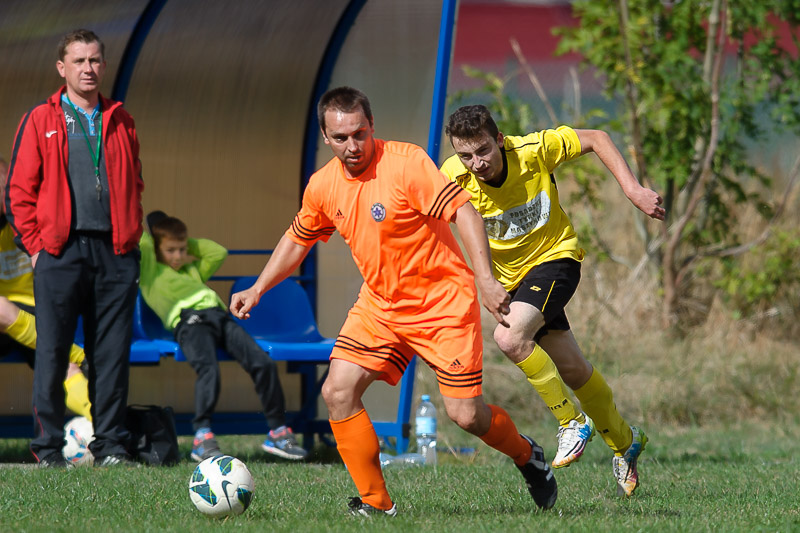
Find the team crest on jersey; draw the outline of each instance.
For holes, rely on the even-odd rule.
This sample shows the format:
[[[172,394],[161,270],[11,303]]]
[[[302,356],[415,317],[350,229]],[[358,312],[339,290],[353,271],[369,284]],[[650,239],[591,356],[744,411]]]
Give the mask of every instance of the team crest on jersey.
[[[386,216],[386,209],[381,203],[377,202],[371,206],[371,214],[373,218],[376,222],[380,222],[384,220]]]

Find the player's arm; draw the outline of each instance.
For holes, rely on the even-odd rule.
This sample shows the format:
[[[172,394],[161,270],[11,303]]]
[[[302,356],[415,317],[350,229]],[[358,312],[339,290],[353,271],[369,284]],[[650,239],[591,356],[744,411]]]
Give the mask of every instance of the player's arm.
[[[187,241],[187,253],[194,258],[194,262],[203,281],[208,281],[211,277],[222,265],[227,257],[228,253],[227,249],[221,245],[209,239],[197,238],[199,239],[189,238]]]
[[[249,318],[249,310],[256,306],[263,294],[293,273],[300,265],[311,248],[296,243],[285,234],[279,242],[255,283],[249,288],[234,294],[231,299],[230,310],[233,315],[241,319]]]
[[[654,191],[642,186],[633,174],[627,163],[607,133],[600,130],[579,129],[575,130],[581,145],[581,156],[593,151],[603,163],[611,172],[630,201],[645,214],[655,219],[664,220],[665,216],[665,209],[660,206],[662,199],[660,195]]]
[[[507,327],[509,326],[504,317],[510,312],[509,306],[510,297],[503,287],[494,277],[488,240],[482,217],[469,202],[465,202],[456,212],[453,220],[458,228],[462,242],[471,261],[476,281],[482,297],[483,304],[492,314],[499,323]]]
[[[39,230],[37,215],[38,196],[41,186],[42,168],[43,164],[37,131],[33,120],[28,120],[32,110],[22,120],[15,136],[15,143],[12,151],[15,155],[8,170],[5,199],[5,209],[7,218],[15,233],[15,243],[31,257],[31,261],[34,267],[39,253],[44,246]]]

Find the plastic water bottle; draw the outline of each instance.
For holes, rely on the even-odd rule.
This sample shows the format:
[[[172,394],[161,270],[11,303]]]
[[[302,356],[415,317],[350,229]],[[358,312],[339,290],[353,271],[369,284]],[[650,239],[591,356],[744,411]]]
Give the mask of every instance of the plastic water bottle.
[[[426,465],[437,465],[437,459],[436,447],[437,443],[437,425],[436,410],[430,399],[430,395],[421,395],[421,402],[418,407],[415,414],[415,428],[417,449],[418,453],[424,457],[424,461]]]
[[[420,466],[424,465],[424,458],[421,454],[415,453],[406,453],[394,456],[387,453],[381,452],[380,455],[380,463],[382,468],[391,467],[397,467]]]

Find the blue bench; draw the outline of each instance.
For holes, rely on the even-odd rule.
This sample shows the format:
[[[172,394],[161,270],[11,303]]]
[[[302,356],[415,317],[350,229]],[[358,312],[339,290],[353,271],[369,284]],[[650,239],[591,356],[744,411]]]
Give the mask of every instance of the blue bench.
[[[322,385],[325,379],[334,339],[323,337],[319,331],[307,293],[295,280],[288,278],[266,293],[257,307],[250,311],[250,320],[235,319],[275,361],[286,361],[288,372],[301,375],[300,410],[287,412],[287,421],[297,433],[304,435],[304,443],[312,443],[315,436],[330,444],[326,437],[331,433],[329,420],[320,418],[317,407]],[[164,328],[162,322],[139,294],[135,306],[130,361],[131,365],[158,365],[165,356],[178,361],[186,361],[185,356],[171,333]],[[386,421],[372,421],[377,433],[387,445],[401,453],[407,450],[409,442],[411,406],[416,362],[413,358],[401,382],[395,420]],[[238,413],[216,413],[214,419],[215,432],[221,434],[247,434],[264,433],[264,418],[260,412],[242,412]],[[0,417],[0,435],[10,437],[30,437],[30,416]],[[192,413],[176,413],[176,426],[179,434],[192,434]],[[231,294],[251,286],[257,277],[237,277],[231,289]],[[1,360],[5,362],[24,362],[20,355],[13,355]],[[222,350],[218,350],[219,360],[231,360],[230,356]],[[75,341],[82,345],[82,327],[79,326]],[[321,366],[326,368],[321,374],[317,369]]]
[[[319,419],[317,403],[328,370],[319,375],[318,367],[328,365],[334,339],[323,337],[319,331],[307,293],[296,281],[288,278],[262,296],[258,306],[251,310],[249,320],[235,319],[275,361],[286,361],[288,373],[299,373],[301,381],[301,405],[299,410],[287,412],[287,421],[297,433],[304,435],[304,442],[312,442],[315,435],[324,441],[331,431],[328,419]],[[156,364],[162,357],[171,356],[177,361],[186,361],[185,356],[171,333],[166,330],[158,317],[146,304],[140,296],[137,300],[134,322],[134,338],[131,351],[131,364]],[[372,421],[378,435],[399,453],[406,451],[409,444],[411,404],[416,363],[414,358],[401,382],[396,417],[393,421]],[[263,432],[263,416],[259,413],[216,413],[214,421],[215,431],[220,434],[243,434]],[[176,413],[176,425],[180,434],[191,434],[191,414]],[[256,280],[255,276],[236,278],[231,288],[231,294],[249,288]],[[221,349],[217,351],[219,360],[231,360],[230,356]]]

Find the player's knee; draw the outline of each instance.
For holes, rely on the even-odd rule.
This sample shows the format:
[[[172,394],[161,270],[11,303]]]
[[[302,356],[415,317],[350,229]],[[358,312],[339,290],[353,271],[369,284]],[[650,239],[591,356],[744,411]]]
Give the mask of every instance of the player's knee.
[[[462,406],[461,408],[448,410],[447,414],[452,421],[462,429],[473,434],[478,434],[481,428],[481,424],[479,418],[479,413],[474,409],[467,408],[467,406]]]
[[[0,327],[3,331],[13,323],[16,318],[18,313],[18,307],[4,296],[0,296]]]
[[[350,393],[329,377],[323,384],[321,391],[322,397],[329,409],[336,406],[343,404]]]
[[[494,332],[494,340],[502,352],[508,355],[514,354],[518,349],[523,340],[517,330],[498,325]]]

